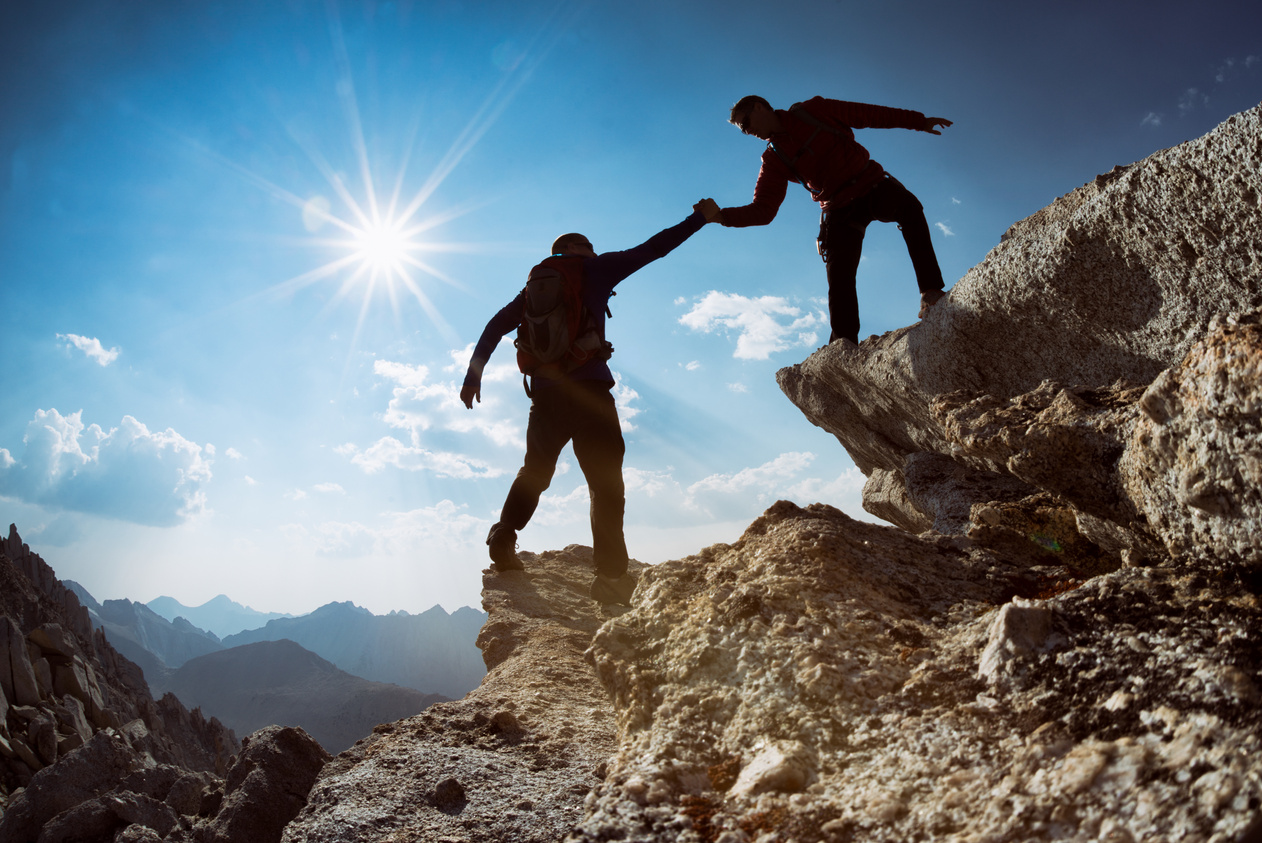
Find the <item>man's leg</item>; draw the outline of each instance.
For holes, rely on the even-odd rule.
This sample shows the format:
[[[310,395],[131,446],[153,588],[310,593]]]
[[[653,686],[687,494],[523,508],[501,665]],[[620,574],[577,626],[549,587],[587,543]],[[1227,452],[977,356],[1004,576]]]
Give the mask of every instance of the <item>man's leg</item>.
[[[856,277],[868,218],[862,212],[862,208],[853,203],[848,207],[829,214],[825,243],[827,255],[826,268],[831,329],[830,342],[839,338],[845,338],[857,345],[860,325],[856,285]]]
[[[916,197],[894,178],[888,177],[872,191],[874,218],[884,222],[895,222],[899,226],[915,271],[919,291],[923,294],[941,291],[945,286],[932,243],[929,229],[922,205]]]
[[[627,571],[628,557],[624,533],[625,491],[622,469],[625,446],[617,414],[615,401],[606,384],[590,382],[576,385],[576,422],[573,434],[574,454],[588,483],[591,500],[591,522],[593,538],[594,564],[599,575],[615,579],[623,576]]]
[[[508,570],[520,566],[519,562],[514,566],[516,532],[524,528],[537,508],[541,494],[549,487],[559,455],[569,439],[568,414],[564,409],[560,387],[540,388],[535,389],[530,410],[526,437],[527,445],[523,466],[512,483],[501,512],[500,520],[492,527],[487,541],[497,568]]]

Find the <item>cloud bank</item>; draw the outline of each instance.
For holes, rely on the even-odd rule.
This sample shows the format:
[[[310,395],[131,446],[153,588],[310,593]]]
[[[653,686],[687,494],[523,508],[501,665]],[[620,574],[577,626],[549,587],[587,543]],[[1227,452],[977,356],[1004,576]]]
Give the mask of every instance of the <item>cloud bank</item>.
[[[55,409],[37,411],[23,437],[24,450],[18,459],[8,450],[0,447],[0,494],[53,509],[96,515],[148,526],[171,527],[206,510],[204,487],[212,478],[209,452],[170,429],[156,433],[128,414],[117,427],[106,431],[96,424],[84,426],[80,411],[63,416]]]

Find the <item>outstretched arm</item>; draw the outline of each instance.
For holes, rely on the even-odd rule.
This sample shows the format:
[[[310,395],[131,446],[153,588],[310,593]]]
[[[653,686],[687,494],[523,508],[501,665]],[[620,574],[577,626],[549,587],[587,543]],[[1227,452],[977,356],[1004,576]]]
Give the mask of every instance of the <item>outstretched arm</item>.
[[[480,403],[480,393],[481,377],[485,366],[502,337],[518,327],[523,309],[522,298],[524,294],[519,294],[512,301],[498,312],[488,323],[475,346],[467,372],[460,393],[460,399],[467,408],[472,409],[475,398]]]
[[[940,135],[939,127],[943,128],[951,126],[953,123],[948,119],[936,117],[926,117],[924,127],[920,130],[936,135]]]

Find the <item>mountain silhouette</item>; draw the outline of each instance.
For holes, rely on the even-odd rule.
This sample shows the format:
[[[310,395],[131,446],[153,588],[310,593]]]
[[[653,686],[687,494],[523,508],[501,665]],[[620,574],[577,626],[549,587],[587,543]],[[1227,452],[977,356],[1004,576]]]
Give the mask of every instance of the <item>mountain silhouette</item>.
[[[171,622],[182,616],[197,627],[211,632],[220,638],[264,625],[271,620],[291,616],[283,613],[260,612],[236,602],[225,595],[220,594],[203,604],[193,607],[186,606],[172,597],[162,596],[149,601],[146,606]]]
[[[329,603],[302,617],[274,619],[261,628],[225,637],[225,647],[262,641],[288,639],[322,656],[349,673],[375,681],[392,683],[453,698],[461,697],[479,684],[485,674],[485,667],[475,641],[487,615],[465,606],[449,614],[438,605],[416,616],[402,611],[379,616],[349,602]]]
[[[413,689],[365,680],[349,674],[314,653],[289,640],[259,642],[231,648],[192,659],[167,677],[162,691],[172,692],[189,707],[198,707],[243,735],[269,725],[300,726],[332,753],[339,753],[370,733],[375,725],[417,714],[433,703],[447,699],[439,695],[421,693]]]

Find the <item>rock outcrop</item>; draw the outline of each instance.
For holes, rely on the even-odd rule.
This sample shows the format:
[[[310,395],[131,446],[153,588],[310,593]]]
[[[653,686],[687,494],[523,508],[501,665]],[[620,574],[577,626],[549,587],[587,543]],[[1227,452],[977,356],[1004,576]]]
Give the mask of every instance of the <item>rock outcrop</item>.
[[[909,474],[921,454],[949,457],[976,478],[988,472],[1047,490],[1073,505],[1083,530],[1108,549],[1144,557],[1175,539],[1141,523],[1155,503],[1136,481],[1117,476],[1130,427],[1143,415],[1166,431],[1174,429],[1158,419],[1168,371],[1211,332],[1211,321],[1262,309],[1262,107],[1232,117],[1209,134],[1099,177],[1012,227],[984,261],[959,281],[923,322],[850,347],[835,343],[777,375],[782,388],[812,422],[835,435],[867,476],[865,509],[915,532],[930,526],[941,507]],[[1213,481],[1187,475],[1184,499],[1213,499]],[[986,432],[987,414],[1006,413]],[[1001,433],[1026,421],[1030,429]],[[983,493],[971,497],[974,502],[994,501]],[[1248,365],[1239,374],[1248,383]]]

